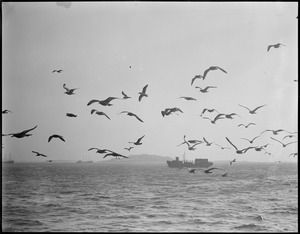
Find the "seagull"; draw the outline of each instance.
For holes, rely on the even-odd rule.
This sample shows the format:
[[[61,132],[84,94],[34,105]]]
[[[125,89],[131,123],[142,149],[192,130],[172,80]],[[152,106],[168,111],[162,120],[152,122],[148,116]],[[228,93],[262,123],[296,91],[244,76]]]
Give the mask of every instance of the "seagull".
[[[288,138],[297,137],[294,135],[287,135],[284,137],[283,137],[282,141],[283,140],[288,137]]]
[[[70,89],[66,87],[66,84],[63,84],[63,88],[66,90],[65,94],[70,95],[76,94],[73,92],[77,89],[79,88],[76,88]]]
[[[10,112],[11,113],[13,113],[9,110],[6,109],[2,111],[2,114],[6,114]]]
[[[269,51],[272,47],[276,48],[279,48],[281,46],[286,46],[284,44],[278,43],[277,44],[269,45],[268,44],[267,51]]]
[[[108,153],[102,157],[105,158],[108,156],[112,156],[117,158],[118,159],[120,158],[118,157],[128,158],[128,157],[115,152],[110,152],[112,153]]]
[[[248,141],[249,141],[250,145],[251,144],[253,143],[255,139],[256,139],[261,135],[259,135],[255,137],[251,140],[250,140],[246,138],[240,138]]]
[[[196,150],[195,146],[202,143],[203,142],[196,142],[198,143],[194,143],[191,147],[189,144],[190,143],[187,143],[188,147],[189,150],[192,151]]]
[[[218,114],[213,120],[207,117],[201,117],[204,119],[209,119],[210,120],[212,124],[215,124],[217,120],[222,119],[224,119],[223,115],[225,114]]]
[[[273,135],[278,135],[278,133],[284,131],[289,133],[291,133],[282,129],[274,130],[266,129],[268,130],[263,131],[261,134],[268,131],[272,131]]]
[[[259,106],[252,110],[245,106],[243,106],[239,104],[239,106],[240,106],[247,109],[248,110],[250,114],[256,114],[256,111],[260,108],[266,106],[266,104],[264,105]]]
[[[107,99],[103,100],[98,100],[94,99],[88,102],[87,106],[88,104],[88,106],[92,104],[93,103],[97,102],[102,105],[105,106],[112,106],[112,104],[110,104],[111,101],[115,99],[119,99],[121,98],[113,97],[108,97]]]
[[[36,126],[30,129],[26,130],[23,131],[18,133],[2,134],[2,136],[4,136],[11,135],[11,137],[21,138],[30,136],[33,134],[28,134],[28,132],[34,130],[37,126],[36,124]]]
[[[130,142],[128,143],[132,143],[136,145],[141,145],[142,144],[141,141],[143,138],[144,137],[146,136],[144,134],[143,136],[139,138],[136,142]]]
[[[288,156],[290,157],[291,156],[296,157],[298,155],[297,151],[296,153],[292,153]]]
[[[203,139],[206,144],[206,146],[209,146],[215,142],[208,142],[205,138],[204,136]]]
[[[135,147],[130,147],[128,148],[123,148],[129,151],[133,148]]]
[[[184,112],[180,109],[176,107],[173,108],[166,108],[165,110],[161,111],[161,113],[163,117],[171,114],[174,112],[180,111],[179,112],[183,113]]]
[[[225,173],[220,176],[224,177],[227,177],[228,173],[228,172]]]
[[[130,97],[122,91],[123,99],[127,99],[132,98]]]
[[[225,149],[231,149],[228,147],[224,147],[220,145],[215,143],[215,145],[219,146],[222,150]]]
[[[182,98],[189,101],[192,100],[196,101],[197,99],[190,97],[182,96],[178,98]]]
[[[224,72],[225,73],[227,73],[225,70],[217,66],[212,66],[210,67],[204,71],[203,78],[202,79],[204,80],[206,76],[209,71],[217,70],[218,69]]]
[[[232,163],[236,162],[236,159],[234,159],[228,163],[230,163],[230,165],[232,165]]]
[[[48,139],[48,142],[50,142],[52,138],[58,138],[63,141],[65,142],[64,138],[60,135],[55,134],[51,135]]]
[[[246,124],[248,125],[243,124],[239,124],[238,127],[243,126],[246,128],[247,128],[251,125],[255,125],[257,124],[250,122],[252,123]]]
[[[137,93],[140,94],[138,100],[141,101],[143,97],[148,97],[148,93],[147,95],[146,92],[148,85],[146,85],[146,87],[145,85],[142,91],[142,92]]]
[[[127,113],[127,115],[132,116],[133,116],[139,120],[141,122],[143,122],[143,120],[141,119],[135,114],[131,112],[127,111],[123,111],[118,114],[124,113]]]
[[[31,151],[36,154],[36,156],[48,157],[44,154],[42,154],[38,152],[34,151]]]
[[[233,119],[233,117],[231,117],[236,115],[239,116],[239,115],[235,113],[231,113],[229,114],[224,114],[225,116],[225,118],[229,119]]]
[[[191,84],[192,86],[195,80],[196,79],[200,79],[204,77],[201,75],[195,75],[193,79],[191,80]]]
[[[235,148],[237,154],[241,154],[246,153],[249,149],[256,148],[254,147],[248,147],[244,149],[239,150],[227,137],[225,137],[228,142]]]
[[[215,86],[206,86],[206,87],[202,89],[202,88],[198,86],[194,87],[199,89],[199,92],[206,93],[208,92],[208,89],[213,88],[218,88]]]
[[[282,144],[282,147],[285,147],[290,144],[298,142],[299,141],[290,142],[286,144],[285,144],[278,140],[273,138],[274,137],[270,137],[271,139],[278,142]]]
[[[268,143],[264,145],[259,147],[255,147],[256,152],[257,151],[260,151],[264,149],[265,151],[265,148],[270,144]]]
[[[59,69],[61,70],[53,70],[52,73],[56,72],[59,73],[60,73],[64,70]]]
[[[77,115],[72,113],[66,113],[66,116],[71,117],[77,117]]]
[[[96,151],[96,153],[102,154],[105,153],[109,153],[107,152],[115,153],[113,151],[106,149],[101,149],[94,147],[91,148],[87,150],[90,151],[95,149]]]
[[[109,120],[111,119],[107,116],[108,115],[103,112],[99,111],[95,109],[92,109],[91,112],[92,115],[95,111],[95,114],[99,115],[103,115],[106,116]]]
[[[207,111],[211,113],[212,112],[217,111],[215,112],[220,113],[215,109],[210,109],[204,108],[201,114],[199,115],[201,116]]]
[[[225,170],[220,168],[213,168],[215,167],[207,169],[206,170],[199,168],[201,170],[205,173],[208,174],[212,173],[212,170],[218,169],[221,170]]]

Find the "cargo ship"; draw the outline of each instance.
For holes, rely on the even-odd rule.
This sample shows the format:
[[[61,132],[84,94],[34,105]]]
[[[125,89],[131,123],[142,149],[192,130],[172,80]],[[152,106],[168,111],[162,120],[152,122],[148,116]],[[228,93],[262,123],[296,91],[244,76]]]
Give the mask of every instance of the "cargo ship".
[[[213,163],[208,161],[208,159],[202,158],[196,158],[194,162],[192,161],[186,161],[185,158],[185,153],[183,156],[183,161],[179,160],[179,157],[176,157],[176,159],[171,161],[167,161],[167,164],[169,168],[181,168],[185,167],[192,168],[205,168],[209,167],[213,165]]]
[[[3,159],[5,160],[1,162],[3,163],[14,163],[14,160],[11,159],[11,155],[10,153],[9,160],[5,159]]]

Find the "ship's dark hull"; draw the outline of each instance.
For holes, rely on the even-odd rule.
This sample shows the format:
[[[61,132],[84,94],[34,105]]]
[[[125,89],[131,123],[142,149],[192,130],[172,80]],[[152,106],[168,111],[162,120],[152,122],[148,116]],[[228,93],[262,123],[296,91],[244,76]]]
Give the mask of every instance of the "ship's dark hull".
[[[174,161],[167,161],[167,164],[169,168],[180,168],[184,167],[193,168],[207,168],[213,165],[213,163],[206,160],[206,161],[198,163],[189,162],[185,162],[177,160],[172,160]]]

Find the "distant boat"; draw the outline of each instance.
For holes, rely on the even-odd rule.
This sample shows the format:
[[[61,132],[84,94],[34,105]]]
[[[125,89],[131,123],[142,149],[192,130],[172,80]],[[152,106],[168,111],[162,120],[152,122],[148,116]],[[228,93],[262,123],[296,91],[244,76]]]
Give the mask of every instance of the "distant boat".
[[[82,161],[84,160],[78,160],[77,163],[93,163],[93,161],[91,160]]]
[[[168,167],[171,168],[181,168],[185,167],[192,168],[205,168],[209,167],[213,165],[213,163],[208,161],[208,159],[200,158],[196,158],[194,162],[192,161],[186,161],[185,158],[185,152],[183,155],[183,161],[179,160],[179,157],[176,157],[176,160],[168,161],[167,162]]]
[[[6,160],[4,157],[4,161],[1,162],[3,163],[14,163],[14,160],[11,159],[11,153],[9,159],[10,160]]]

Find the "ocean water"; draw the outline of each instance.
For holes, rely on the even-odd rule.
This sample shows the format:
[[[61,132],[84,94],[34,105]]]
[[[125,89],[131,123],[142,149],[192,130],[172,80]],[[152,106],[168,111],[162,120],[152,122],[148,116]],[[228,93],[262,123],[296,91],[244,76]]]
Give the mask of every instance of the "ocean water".
[[[296,163],[236,163],[231,166],[227,163],[214,165],[225,169],[229,172],[227,177],[222,177],[223,171],[215,170],[213,174],[206,174],[198,170],[194,175],[190,173],[185,169],[171,169],[164,165],[119,165],[99,163],[52,163],[24,163],[2,164],[2,231],[33,232],[57,232],[61,231],[76,232],[246,232],[298,232],[298,168]]]

